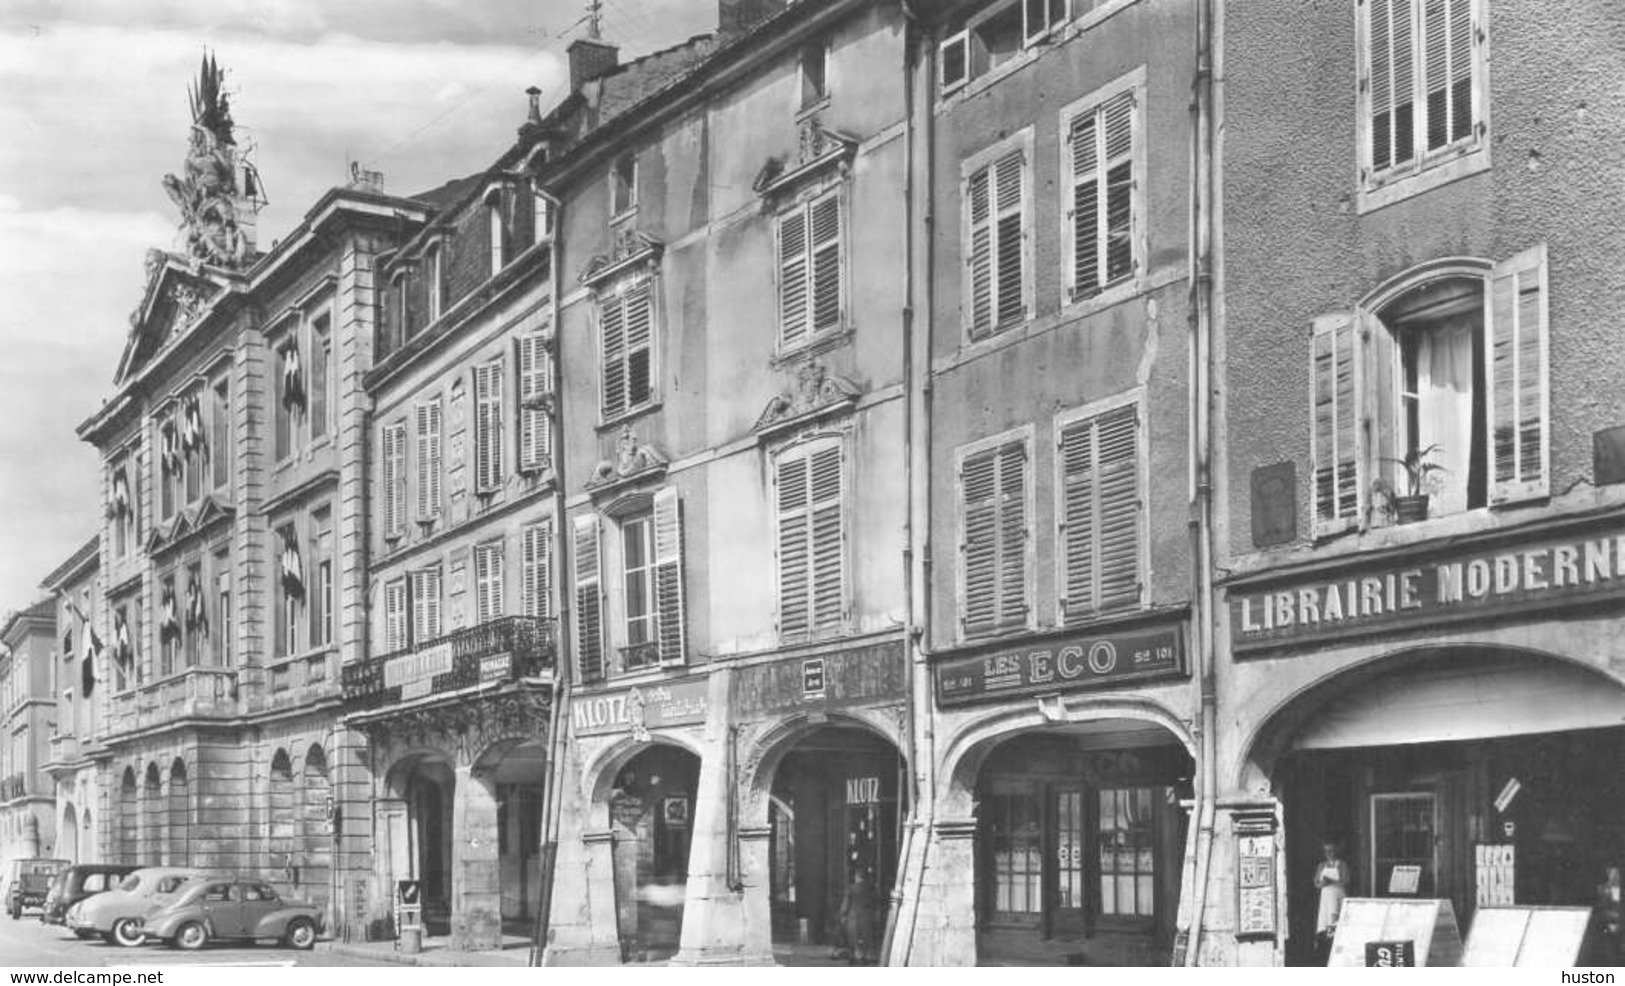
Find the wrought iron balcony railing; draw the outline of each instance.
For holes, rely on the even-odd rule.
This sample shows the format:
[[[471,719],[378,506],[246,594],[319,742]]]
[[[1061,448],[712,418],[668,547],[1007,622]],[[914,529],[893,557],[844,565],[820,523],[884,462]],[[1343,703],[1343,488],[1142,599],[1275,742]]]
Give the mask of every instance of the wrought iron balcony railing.
[[[555,620],[536,617],[504,617],[430,640],[406,649],[347,664],[342,668],[342,687],[346,707],[353,711],[365,711],[495,681],[512,681],[553,670],[556,659]]]

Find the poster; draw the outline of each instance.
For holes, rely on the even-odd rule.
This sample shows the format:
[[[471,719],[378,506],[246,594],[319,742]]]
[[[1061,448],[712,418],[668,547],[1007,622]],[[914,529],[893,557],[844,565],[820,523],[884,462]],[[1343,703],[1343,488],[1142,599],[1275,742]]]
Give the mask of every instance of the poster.
[[[1237,836],[1238,938],[1273,937],[1276,933],[1276,871],[1275,842],[1273,834],[1252,834]]]
[[[1511,844],[1475,844],[1476,894],[1475,901],[1478,906],[1499,906],[1515,904],[1515,846]]]

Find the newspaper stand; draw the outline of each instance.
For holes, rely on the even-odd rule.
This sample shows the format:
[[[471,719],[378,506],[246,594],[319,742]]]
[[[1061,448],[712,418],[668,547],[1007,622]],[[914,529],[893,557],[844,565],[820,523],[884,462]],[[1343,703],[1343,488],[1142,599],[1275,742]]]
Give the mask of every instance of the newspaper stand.
[[[421,880],[399,880],[395,900],[395,919],[397,931],[396,951],[412,954],[420,952],[422,945],[422,891]]]

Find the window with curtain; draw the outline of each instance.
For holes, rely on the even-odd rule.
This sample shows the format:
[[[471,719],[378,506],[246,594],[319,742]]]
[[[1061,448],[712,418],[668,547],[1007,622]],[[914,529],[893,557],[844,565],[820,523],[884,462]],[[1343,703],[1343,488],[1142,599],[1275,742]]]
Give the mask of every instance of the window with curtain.
[[[1100,857],[1100,914],[1104,916],[1148,918],[1154,916],[1155,863],[1153,809],[1155,788],[1149,787],[1104,788],[1098,791],[1097,840]]]

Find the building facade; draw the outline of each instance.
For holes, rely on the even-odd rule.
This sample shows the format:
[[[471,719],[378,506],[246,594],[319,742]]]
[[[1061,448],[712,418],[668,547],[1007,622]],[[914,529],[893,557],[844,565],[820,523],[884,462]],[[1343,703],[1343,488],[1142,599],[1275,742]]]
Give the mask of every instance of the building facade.
[[[0,862],[35,857],[52,857],[58,848],[51,778],[40,769],[51,757],[52,724],[57,708],[53,686],[55,666],[55,604],[47,598],[10,615],[0,631],[0,700],[4,713],[4,742],[0,749]]]
[[[56,855],[74,862],[100,862],[98,824],[107,821],[97,815],[96,757],[101,748],[102,712],[106,697],[107,653],[99,628],[103,602],[99,575],[100,535],[93,537],[41,582],[55,602],[55,638],[59,648],[52,664],[55,678],[53,692],[58,704],[46,762],[40,767],[52,781],[56,824]]]
[[[1223,32],[1223,258],[1219,377],[1221,603],[1218,756],[1232,811],[1221,811],[1201,961],[1222,965],[1318,962],[1315,874],[1326,840],[1341,843],[1352,896],[1448,899],[1463,930],[1485,904],[1592,905],[1621,864],[1620,714],[1625,705],[1617,647],[1621,562],[1620,409],[1608,396],[1624,373],[1611,313],[1625,298],[1618,225],[1594,220],[1625,209],[1618,174],[1625,116],[1606,101],[1619,13],[1593,7],[1555,24],[1541,5],[1513,0],[1451,0],[1433,3],[1225,4]]]

